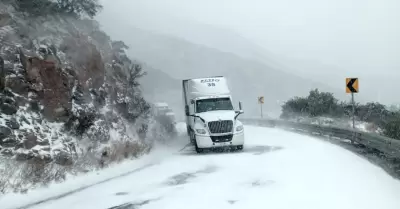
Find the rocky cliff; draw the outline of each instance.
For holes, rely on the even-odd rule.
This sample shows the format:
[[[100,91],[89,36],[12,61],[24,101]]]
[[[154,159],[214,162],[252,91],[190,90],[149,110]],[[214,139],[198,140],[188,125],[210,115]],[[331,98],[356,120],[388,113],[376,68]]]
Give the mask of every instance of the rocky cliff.
[[[111,157],[113,147],[121,146],[125,156],[136,155],[148,150],[149,144],[145,139],[150,119],[148,115],[149,105],[143,98],[139,88],[138,79],[144,74],[140,66],[129,59],[125,53],[127,46],[122,42],[113,40],[100,30],[98,22],[88,19],[80,19],[54,15],[43,17],[31,17],[16,10],[11,6],[0,2],[0,151],[1,159],[12,159],[45,164],[72,165],[82,156],[87,156],[89,152],[96,160]]]

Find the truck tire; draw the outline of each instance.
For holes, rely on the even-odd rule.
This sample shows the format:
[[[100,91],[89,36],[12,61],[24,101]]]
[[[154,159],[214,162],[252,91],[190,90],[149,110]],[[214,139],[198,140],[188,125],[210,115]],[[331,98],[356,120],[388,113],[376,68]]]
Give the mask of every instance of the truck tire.
[[[202,153],[204,150],[203,148],[199,148],[197,144],[195,135],[193,130],[188,131],[191,133],[189,135],[190,141],[193,145],[194,144],[196,152],[198,153]]]
[[[189,130],[189,137],[190,143],[195,144],[196,144],[195,134],[193,130]]]
[[[197,153],[203,153],[204,149],[202,148],[198,148],[196,141],[195,143],[195,148]]]

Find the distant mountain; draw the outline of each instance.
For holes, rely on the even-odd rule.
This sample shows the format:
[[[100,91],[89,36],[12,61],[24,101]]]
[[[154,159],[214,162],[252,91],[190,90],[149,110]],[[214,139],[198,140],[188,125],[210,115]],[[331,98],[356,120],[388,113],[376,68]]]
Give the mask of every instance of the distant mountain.
[[[276,114],[280,111],[280,107],[279,103],[292,97],[306,95],[313,88],[318,88],[331,92],[335,90],[323,84],[314,82],[273,68],[263,63],[257,61],[246,59],[232,53],[223,52],[202,45],[198,45],[172,36],[164,35],[132,27],[121,32],[121,39],[127,43],[130,47],[128,53],[136,59],[144,61],[148,65],[153,67],[149,69],[149,76],[143,80],[143,88],[159,89],[152,92],[153,97],[162,98],[178,105],[182,103],[181,98],[181,90],[180,85],[182,79],[217,75],[223,75],[228,78],[235,102],[237,107],[237,101],[243,101],[247,116],[259,116],[259,108],[256,98],[261,95],[266,97],[264,108],[265,113]],[[166,88],[175,98],[165,98],[165,92]]]
[[[245,58],[258,59],[269,59],[265,55],[265,50],[261,48],[235,31],[224,27],[201,23],[191,19],[191,20],[186,19],[164,14],[158,16],[151,13],[150,12],[136,11],[136,16],[141,18],[133,18],[128,21],[130,22],[122,22],[113,15],[112,16],[113,10],[106,10],[97,17],[107,31],[118,37],[124,34],[119,33],[121,27],[133,26],[139,28],[149,31],[155,31],[164,34],[181,38],[196,44],[202,44],[211,48],[214,48],[224,52],[234,53]],[[273,62],[273,60],[268,60],[269,62]]]
[[[349,95],[344,92],[344,77],[358,75],[343,75],[343,70],[334,68],[336,66],[328,66],[320,63],[316,60],[299,60],[272,53],[256,44],[250,40],[235,31],[225,27],[206,24],[165,14],[155,15],[151,13],[143,11],[139,11],[134,15],[141,18],[133,18],[128,22],[121,22],[112,15],[105,13],[98,17],[101,21],[106,31],[115,37],[124,40],[128,40],[130,36],[136,37],[135,30],[129,31],[129,24],[145,30],[145,33],[150,33],[154,36],[147,37],[139,31],[137,35],[142,37],[141,41],[147,44],[147,41],[153,42],[155,36],[165,36],[157,41],[159,42],[163,39],[174,37],[174,40],[167,40],[172,43],[184,41],[198,47],[206,47],[219,50],[218,53],[223,52],[231,53],[242,58],[259,62],[271,69],[287,72],[290,75],[296,75],[309,83],[317,84],[309,88],[321,88],[321,84],[334,93],[337,98],[341,100],[346,100],[350,99]],[[381,93],[372,93],[371,89],[374,85],[368,84],[373,80],[362,77],[361,85],[362,91],[357,95],[356,100],[360,102],[366,102],[373,99],[376,100],[394,99],[389,94]],[[176,53],[169,54],[170,49],[166,49],[167,53],[162,56],[157,58],[161,63],[174,68],[167,73],[173,73],[179,68],[175,63],[180,60]],[[146,57],[149,57],[157,47],[161,47],[166,44],[161,43],[161,45],[152,44],[148,44],[151,49],[145,49]],[[383,92],[389,92],[391,88],[386,88],[393,84],[387,85],[383,85]],[[199,66],[209,67],[204,62]],[[178,75],[188,76],[178,72]],[[180,52],[180,57],[185,56]],[[159,69],[163,69],[163,67],[158,67]],[[168,47],[172,47],[171,43]]]

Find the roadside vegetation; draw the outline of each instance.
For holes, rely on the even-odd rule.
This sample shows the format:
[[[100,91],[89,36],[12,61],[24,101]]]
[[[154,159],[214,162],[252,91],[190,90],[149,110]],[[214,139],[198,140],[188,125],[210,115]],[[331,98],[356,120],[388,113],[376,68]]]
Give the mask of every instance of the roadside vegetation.
[[[325,117],[337,120],[346,120],[348,121],[352,119],[352,105],[350,102],[340,101],[334,97],[332,93],[326,92],[320,92],[317,88],[310,91],[308,96],[304,97],[295,97],[285,102],[282,106],[282,113],[280,117],[283,119],[289,119],[308,118]],[[370,129],[382,129],[382,134],[388,137],[400,140],[400,110],[395,107],[389,107],[377,102],[370,102],[365,104],[355,103],[355,119],[358,121],[366,122],[370,124]]]

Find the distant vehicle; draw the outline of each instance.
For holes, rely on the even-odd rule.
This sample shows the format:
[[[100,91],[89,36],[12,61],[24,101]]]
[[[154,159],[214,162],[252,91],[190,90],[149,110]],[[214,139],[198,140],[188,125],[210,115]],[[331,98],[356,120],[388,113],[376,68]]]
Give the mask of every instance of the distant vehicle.
[[[235,111],[232,102],[231,94],[227,84],[226,78],[222,76],[215,76],[215,77],[188,79],[183,81],[183,98],[185,109],[187,132],[189,136],[190,142],[194,144],[197,153],[203,152],[204,148],[225,147],[232,147],[239,150],[243,149],[244,143],[244,129],[242,124],[237,118],[239,115],[244,113],[241,107],[241,102],[239,102],[239,110]]]
[[[154,103],[153,106],[153,114],[155,118],[165,129],[169,134],[176,135],[177,132],[176,127],[176,121],[174,112],[169,107],[167,103],[163,103],[159,102],[160,103]]]
[[[162,115],[169,111],[169,107],[167,103],[162,102],[158,102],[153,104],[153,114],[156,115]]]

